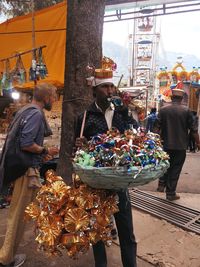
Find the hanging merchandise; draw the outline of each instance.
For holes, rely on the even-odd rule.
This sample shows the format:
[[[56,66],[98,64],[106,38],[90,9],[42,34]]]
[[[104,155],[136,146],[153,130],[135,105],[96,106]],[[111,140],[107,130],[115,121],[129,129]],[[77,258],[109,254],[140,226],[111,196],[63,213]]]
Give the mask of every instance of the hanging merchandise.
[[[34,81],[41,79],[45,79],[46,76],[47,78],[48,72],[44,58],[42,52],[42,47],[39,48],[34,50],[33,53],[33,57],[31,66],[29,72],[29,80]]]
[[[18,53],[7,58],[1,59],[0,60],[5,66],[4,70],[1,74],[0,79],[0,95],[3,90],[7,92],[10,90],[12,93],[12,89],[14,85],[15,86],[19,84],[23,84],[27,82],[27,73],[22,60],[22,55],[29,54],[27,53],[32,53],[32,60],[31,65],[29,71],[29,80],[31,81],[35,81],[35,82],[40,79],[44,79],[48,74],[48,73],[45,61],[42,53],[42,49],[46,47],[45,45],[33,49]],[[11,72],[10,67],[10,60],[16,58],[16,64],[13,70]]]
[[[29,80],[31,81],[35,81],[39,79],[37,79],[36,70],[37,63],[36,54],[36,50],[33,50],[33,58],[31,64],[31,66],[29,70]]]
[[[8,96],[11,92],[12,94],[12,88],[13,88],[11,75],[10,70],[10,63],[8,59],[7,58],[5,65],[5,71],[3,73],[2,82],[1,80],[3,94],[4,96]]]
[[[81,182],[78,176],[73,176],[73,183],[71,186],[67,186],[61,177],[56,175],[52,170],[46,171],[46,183],[40,189],[37,194],[35,201],[26,208],[25,215],[25,219],[31,219],[35,221],[36,232],[37,236],[35,240],[38,242],[38,249],[46,253],[50,256],[66,254],[73,259],[77,259],[79,255],[88,252],[89,248],[99,241],[103,242],[109,247],[112,243],[112,237],[111,233],[113,229],[113,216],[118,210],[118,198],[114,191],[99,190],[91,188]]]
[[[41,46],[38,50],[38,63],[36,69],[38,68],[39,75],[41,79],[44,79],[46,76],[47,78],[48,72],[44,58],[42,52],[42,48]],[[37,74],[37,71],[36,72]]]
[[[29,71],[29,80],[32,81],[36,81],[37,80],[36,75],[36,60],[34,59],[32,59],[32,63],[30,68]]]
[[[17,57],[16,66],[14,69],[11,73],[12,80],[15,85],[15,83],[20,84],[24,84],[26,81],[26,71],[24,66],[20,55]]]

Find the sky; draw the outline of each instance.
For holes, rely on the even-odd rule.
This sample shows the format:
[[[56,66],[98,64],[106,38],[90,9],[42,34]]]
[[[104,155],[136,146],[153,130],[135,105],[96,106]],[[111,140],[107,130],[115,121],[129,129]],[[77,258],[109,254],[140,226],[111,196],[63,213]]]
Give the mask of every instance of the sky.
[[[160,50],[163,54],[166,51],[170,51],[179,53],[183,53],[190,54],[194,55],[200,59],[200,44],[199,40],[200,32],[200,11],[177,14],[162,16],[157,17],[157,25],[161,25],[159,31],[161,35],[160,44],[159,43]],[[128,21],[112,22],[104,23],[104,28],[103,41],[111,41],[121,45],[127,47],[128,39],[128,35],[133,27],[133,20]]]

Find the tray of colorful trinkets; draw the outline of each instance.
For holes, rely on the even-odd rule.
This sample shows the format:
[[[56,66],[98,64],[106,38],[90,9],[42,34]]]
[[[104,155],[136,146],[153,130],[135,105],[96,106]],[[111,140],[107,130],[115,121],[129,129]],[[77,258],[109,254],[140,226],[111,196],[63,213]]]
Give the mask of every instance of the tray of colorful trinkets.
[[[166,171],[169,166],[168,155],[162,148],[159,134],[149,133],[145,133],[142,129],[134,130],[127,130],[124,134],[120,134],[118,130],[113,129],[104,134],[100,134],[94,137],[83,147],[77,150],[73,162],[74,172],[79,175],[80,179],[85,183],[94,188],[118,190],[130,187],[133,187],[146,184],[161,177]]]

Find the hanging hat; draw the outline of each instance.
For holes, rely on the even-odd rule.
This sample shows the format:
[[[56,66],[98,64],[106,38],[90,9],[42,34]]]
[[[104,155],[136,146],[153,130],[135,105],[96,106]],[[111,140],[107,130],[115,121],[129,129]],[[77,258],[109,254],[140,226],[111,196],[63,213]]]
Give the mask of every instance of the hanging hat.
[[[90,76],[92,77],[87,78],[88,85],[95,87],[99,85],[105,84],[107,83],[114,84],[113,81],[113,72],[112,70],[102,69],[95,69],[94,74],[94,76]]]
[[[179,96],[183,96],[184,94],[183,85],[184,87],[183,82],[178,82],[175,87],[175,88],[172,89],[172,95]]]

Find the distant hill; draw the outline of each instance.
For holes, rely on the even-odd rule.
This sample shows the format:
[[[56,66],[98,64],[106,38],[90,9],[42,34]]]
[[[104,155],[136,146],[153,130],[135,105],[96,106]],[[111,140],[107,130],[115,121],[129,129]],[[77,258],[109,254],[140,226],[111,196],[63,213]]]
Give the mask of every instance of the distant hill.
[[[186,69],[187,71],[191,71],[193,67],[193,66],[198,67],[200,67],[200,59],[194,55],[190,54],[183,54],[172,52],[166,51],[165,53],[165,57],[162,56],[164,55],[159,55],[159,61],[158,59],[159,67],[164,65],[168,67],[168,71],[169,70],[175,66],[176,60],[178,56],[182,56],[183,60],[183,65]]]
[[[103,45],[103,55],[112,58],[116,63],[118,67],[117,66],[117,71],[116,75],[121,77],[122,73],[126,79],[129,75],[129,71],[128,70],[129,68],[128,63],[129,65],[128,52],[129,54],[128,48],[119,45],[113,42],[104,42]],[[165,66],[167,66],[167,69],[170,70],[173,68],[176,63],[177,57],[182,55],[183,59],[183,64],[187,71],[191,71],[193,66],[198,67],[200,67],[200,59],[195,56],[196,55],[188,54],[179,54],[175,52],[165,51],[165,55],[160,54],[157,60],[157,67],[159,72],[160,67]]]

